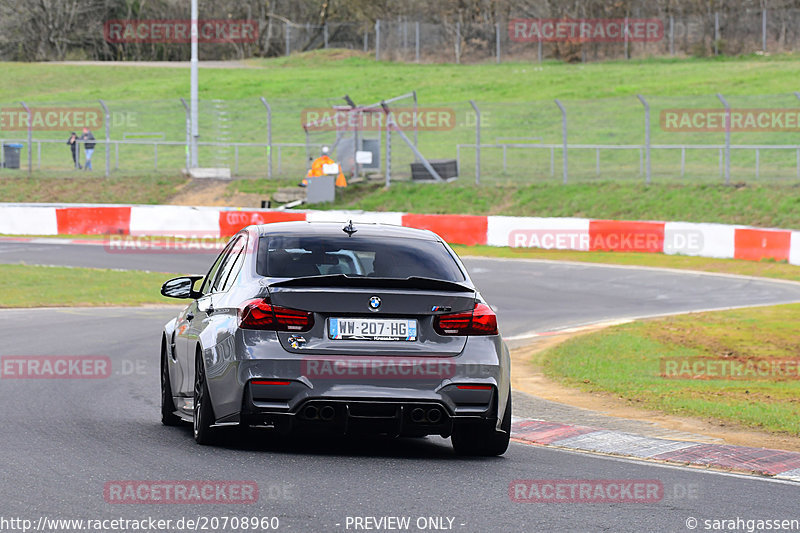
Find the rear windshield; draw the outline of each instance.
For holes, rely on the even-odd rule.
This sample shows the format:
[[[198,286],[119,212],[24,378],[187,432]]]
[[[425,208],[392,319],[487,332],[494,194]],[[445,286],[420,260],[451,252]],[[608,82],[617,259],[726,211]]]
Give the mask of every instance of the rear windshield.
[[[349,276],[360,276],[386,278],[398,278],[419,277],[458,282],[465,278],[458,265],[441,242],[416,239],[363,237],[279,236],[261,236],[258,251],[257,271],[261,276],[288,278],[343,274]]]

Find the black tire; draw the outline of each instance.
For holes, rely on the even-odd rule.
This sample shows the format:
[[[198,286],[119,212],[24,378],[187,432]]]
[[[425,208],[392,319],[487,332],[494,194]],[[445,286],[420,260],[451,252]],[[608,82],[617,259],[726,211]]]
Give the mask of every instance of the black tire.
[[[496,430],[494,424],[481,426],[469,425],[454,428],[451,439],[454,450],[458,455],[473,456],[499,456],[505,453],[509,445],[511,429],[511,423],[512,403],[510,390],[500,431]]]
[[[181,418],[175,414],[176,409],[174,403],[169,376],[166,348],[166,341],[162,339],[161,360],[161,420],[163,425],[168,426],[178,426],[181,422]]]
[[[215,435],[214,431],[211,427],[215,420],[213,410],[206,380],[202,358],[198,352],[196,359],[194,390],[193,432],[195,440],[198,444],[204,445],[213,444]]]

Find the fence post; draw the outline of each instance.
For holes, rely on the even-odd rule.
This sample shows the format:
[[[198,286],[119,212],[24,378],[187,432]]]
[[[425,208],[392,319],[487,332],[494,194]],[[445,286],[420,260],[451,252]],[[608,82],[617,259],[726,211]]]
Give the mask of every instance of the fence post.
[[[420,61],[420,23],[418,20],[415,24],[415,58],[417,63],[421,62]]]
[[[187,172],[191,167],[190,162],[191,127],[190,109],[187,103],[183,97],[181,97],[180,100],[183,105],[185,109],[186,119],[186,146],[185,150],[186,154],[186,166]]]
[[[328,49],[329,45],[329,37],[328,24],[326,21],[323,26],[324,47],[326,49]]]
[[[416,90],[411,92],[413,99],[413,110],[414,132],[414,146],[418,148],[418,130],[419,126],[418,111],[418,100]]]
[[[268,159],[268,178],[272,178],[273,161],[272,150],[272,112],[271,107],[264,97],[259,98],[265,107],[267,112],[267,141],[268,145],[267,149]]]
[[[386,113],[386,127],[385,150],[385,160],[386,158],[385,167],[385,186],[388,188],[391,184],[391,123],[390,118],[388,113]]]
[[[375,53],[375,60],[380,62],[380,29],[381,25],[380,23],[380,19],[377,19],[375,25],[376,38],[375,45],[376,52]]]
[[[673,57],[675,55],[674,40],[674,16],[670,13],[669,22],[670,26],[669,35],[669,43],[670,53]]]
[[[568,156],[567,149],[568,151],[567,136],[567,118],[566,109],[558,99],[554,99],[556,104],[560,110],[562,115],[562,119],[563,159],[563,184],[568,184]]]
[[[725,171],[724,169],[725,177],[725,183],[727,186],[730,182],[730,169],[731,165],[730,156],[731,132],[731,114],[730,107],[727,101],[720,92],[716,95],[722,103],[725,109]]]
[[[496,61],[499,65],[501,62],[501,45],[500,24],[496,22]]]
[[[538,48],[537,52],[538,62],[539,63],[541,64],[543,60],[543,46],[541,38],[541,34],[539,34],[537,38],[538,42]]]
[[[288,20],[285,24],[285,56],[289,56],[291,52],[291,26]]]
[[[24,101],[20,102],[27,114],[28,124],[27,136],[28,144],[28,171],[29,175],[32,174],[32,113],[30,109]]]
[[[368,51],[368,32],[369,31],[365,30],[363,36],[363,52],[366,54]]]
[[[767,12],[766,5],[762,11],[762,50],[765,54],[767,51]]]
[[[456,25],[456,34],[455,51],[456,63],[459,64],[460,62],[461,48],[460,50],[461,36],[461,24],[459,20]]]
[[[625,60],[629,59],[629,50],[628,27],[628,19],[627,14],[624,20],[624,50]]]
[[[645,110],[645,146],[646,168],[646,182],[649,186],[651,182],[651,150],[650,127],[650,108],[649,104],[641,94],[637,94],[637,97],[643,105]]]
[[[476,114],[476,184],[479,185],[480,184],[481,162],[481,115],[480,110],[474,100],[470,100],[470,103],[474,110]]]
[[[715,57],[719,53],[718,46],[720,27],[719,29],[719,13],[715,11],[715,19],[714,42],[714,53]]]
[[[111,149],[110,140],[110,114],[108,108],[102,99],[100,99],[99,102],[104,111],[105,131],[105,177],[108,177],[110,173],[110,147]]]

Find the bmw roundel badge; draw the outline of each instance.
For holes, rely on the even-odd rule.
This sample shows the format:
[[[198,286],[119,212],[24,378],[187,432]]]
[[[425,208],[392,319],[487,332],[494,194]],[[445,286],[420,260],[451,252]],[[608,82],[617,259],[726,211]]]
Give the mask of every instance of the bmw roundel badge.
[[[380,297],[376,296],[372,296],[369,301],[369,306],[370,310],[374,311],[378,311],[381,305],[381,301]]]

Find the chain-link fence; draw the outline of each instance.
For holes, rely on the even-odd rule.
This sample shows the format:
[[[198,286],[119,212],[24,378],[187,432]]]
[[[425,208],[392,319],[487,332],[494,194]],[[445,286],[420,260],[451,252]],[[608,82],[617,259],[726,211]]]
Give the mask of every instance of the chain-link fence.
[[[461,180],[483,183],[547,180],[700,180],[715,181],[783,179],[800,180],[800,96],[796,94],[742,96],[706,95],[678,97],[649,96],[509,103],[470,101],[432,103],[418,100],[414,92],[381,106],[356,107],[357,126],[333,122],[324,128],[307,127],[313,120],[330,120],[351,107],[345,101],[276,99],[206,100],[199,102],[199,163],[201,167],[228,168],[233,176],[295,179],[303,176],[324,144],[350,175],[365,176],[386,181],[431,177],[424,164],[430,161],[435,168],[456,168]],[[188,165],[190,136],[188,105],[180,100],[0,104],[0,157],[3,161],[2,175],[18,175],[27,170],[62,176],[74,171],[68,138],[71,130],[82,136],[82,125],[88,125],[94,134],[93,174],[101,175],[175,174]],[[85,142],[79,144],[81,163],[85,163]],[[365,160],[358,152],[371,152]]]
[[[297,24],[288,22],[272,23],[265,37],[268,49],[288,54],[322,48],[337,48],[357,50],[373,54],[376,60],[468,63],[492,61],[542,61],[551,59],[576,62],[658,56],[701,56],[791,52],[800,49],[800,9],[756,9],[721,5],[720,10],[703,14],[668,14],[636,6],[627,17],[599,18],[566,18],[559,14],[531,13],[492,22],[421,22],[407,19],[379,20],[374,24],[341,22],[333,22],[323,25]]]

